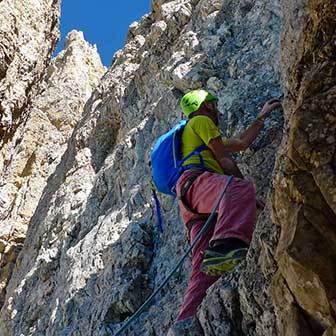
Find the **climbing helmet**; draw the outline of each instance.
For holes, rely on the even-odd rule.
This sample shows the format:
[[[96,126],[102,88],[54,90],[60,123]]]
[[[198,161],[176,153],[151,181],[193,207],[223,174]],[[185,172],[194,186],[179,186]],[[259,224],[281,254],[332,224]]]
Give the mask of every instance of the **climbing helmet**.
[[[203,102],[206,101],[217,101],[218,99],[216,96],[205,90],[201,89],[197,90],[194,90],[187,93],[182,97],[181,101],[181,105],[183,113],[188,117],[192,113],[198,110]]]

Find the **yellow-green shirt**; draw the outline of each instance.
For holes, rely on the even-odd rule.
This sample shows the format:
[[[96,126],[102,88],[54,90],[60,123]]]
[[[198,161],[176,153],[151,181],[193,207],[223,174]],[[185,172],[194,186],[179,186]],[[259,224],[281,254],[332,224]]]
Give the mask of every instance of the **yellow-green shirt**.
[[[193,151],[197,148],[203,145],[208,145],[211,140],[220,136],[221,136],[220,132],[218,128],[212,120],[208,117],[203,115],[199,115],[194,117],[189,120],[183,131],[182,138],[182,157],[184,158]],[[220,174],[224,174],[223,170],[213,155],[210,149],[201,152],[205,167]],[[183,163],[183,167],[190,164],[200,164],[200,159],[198,155],[194,155]]]

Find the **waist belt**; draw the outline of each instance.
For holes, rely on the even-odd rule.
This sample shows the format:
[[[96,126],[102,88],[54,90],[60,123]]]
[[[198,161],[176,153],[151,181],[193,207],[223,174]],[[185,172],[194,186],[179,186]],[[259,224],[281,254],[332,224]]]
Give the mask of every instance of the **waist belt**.
[[[200,217],[208,218],[209,214],[201,214],[194,210],[190,205],[185,198],[186,193],[188,192],[190,188],[197,178],[205,172],[206,171],[200,170],[195,170],[197,169],[194,170],[190,170],[196,173],[194,174],[196,175],[191,175],[184,184],[181,188],[181,193],[179,196],[178,194],[178,198],[183,204],[186,209],[194,214],[196,214]]]
[[[187,193],[192,185],[198,177],[204,173],[204,171],[198,170],[193,170],[195,171],[195,175],[191,175],[184,184],[181,189],[181,195],[178,196],[178,198],[183,204],[186,209],[192,213],[198,216],[196,219],[192,219],[186,223],[187,233],[189,244],[191,241],[191,230],[192,226],[200,220],[207,220],[210,215],[210,213],[205,214],[201,214],[194,210],[190,205],[185,198],[186,193]],[[216,223],[217,219],[217,215],[215,215],[212,221],[212,224]]]

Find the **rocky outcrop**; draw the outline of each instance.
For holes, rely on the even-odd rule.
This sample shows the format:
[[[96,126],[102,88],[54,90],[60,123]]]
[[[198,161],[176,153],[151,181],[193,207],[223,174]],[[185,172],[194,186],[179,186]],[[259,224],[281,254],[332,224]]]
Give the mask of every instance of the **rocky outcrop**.
[[[104,77],[87,105],[82,119],[76,127],[62,160],[49,180],[30,225],[23,252],[18,259],[17,268],[8,287],[8,295],[1,315],[8,332],[34,334],[45,330],[47,335],[70,334],[77,330],[88,335],[108,332],[107,325],[116,330],[120,322],[130,315],[167,274],[187,247],[183,226],[178,218],[176,203],[167,197],[162,200],[165,216],[165,231],[162,237],[158,235],[149,187],[148,153],[156,136],[180,119],[179,100],[185,90],[206,86],[220,96],[219,106],[223,113],[222,131],[228,136],[240,131],[256,116],[260,104],[271,96],[280,95],[279,58],[280,7],[260,2],[246,6],[239,2],[224,4],[220,1],[153,2],[153,13],[130,27],[127,43],[122,51],[116,54],[111,68]],[[281,116],[278,112],[268,124],[263,136],[241,160],[241,166],[245,173],[259,183],[259,197],[266,197],[276,150],[280,142]],[[165,334],[176,315],[189,273],[190,265],[189,261],[148,311],[140,319],[133,334],[153,334],[153,325],[156,333]]]
[[[74,127],[82,113],[84,105],[105,70],[95,49],[84,41],[82,33],[73,31],[68,35],[64,49],[51,63],[47,69],[43,79],[39,84],[39,92],[31,101],[30,109],[23,112],[29,116],[26,121],[18,126],[10,143],[4,144],[1,155],[3,167],[1,174],[0,217],[1,222],[0,233],[0,263],[1,267],[0,282],[0,305],[2,305],[5,293],[5,289],[17,256],[23,245],[28,224],[35,210],[49,176],[53,173],[65,150],[67,141],[71,134]]]
[[[231,278],[223,278],[219,284],[212,289],[203,305],[199,315],[205,334],[249,335],[254,333],[258,335],[332,335],[336,334],[335,321],[335,222],[335,128],[335,76],[336,66],[334,37],[336,29],[335,12],[335,4],[330,1],[282,1],[283,21],[283,29],[281,45],[281,61],[282,80],[285,93],[284,108],[286,121],[284,136],[275,171],[274,190],[270,195],[271,203],[259,219],[247,260],[240,276],[236,274]],[[217,305],[213,305],[213,297],[218,297]]]
[[[155,210],[151,203],[148,160],[151,145],[157,137],[180,119],[179,101],[185,91],[205,86],[218,95],[224,136],[233,136],[245,128],[255,117],[263,101],[285,93],[285,125],[280,110],[275,113],[251,149],[237,158],[244,174],[256,182],[258,197],[266,202],[266,208],[260,213],[247,259],[235,272],[220,279],[208,292],[196,319],[185,326],[170,328],[170,335],[330,335],[334,334],[334,227],[334,136],[335,132],[333,97],[335,62],[335,46],[332,39],[335,32],[335,9],[329,0],[295,1],[198,0],[178,1],[152,0],[153,12],[130,26],[125,47],[114,56],[113,64],[87,102],[84,111],[69,140],[62,159],[49,179],[30,222],[23,250],[19,255],[1,314],[0,333],[7,335],[112,335],[165,278],[187,248],[187,238],[178,215],[176,201],[162,196],[165,224],[164,233],[160,235],[156,226]],[[189,259],[125,334],[130,335],[166,335],[176,316],[190,272]],[[277,152],[275,178],[272,177]]]
[[[0,32],[0,137],[0,149],[6,143],[11,141],[12,135],[15,131],[17,126],[23,122],[26,116],[25,112],[32,98],[36,95],[37,86],[49,62],[52,53],[59,37],[58,26],[59,22],[60,0],[38,0],[34,1],[18,0],[2,0],[0,3],[0,15],[1,19]]]
[[[285,27],[283,37],[282,66],[283,80],[286,91],[285,109],[287,122],[289,129],[283,143],[281,153],[277,162],[277,173],[275,179],[275,192],[273,200],[273,216],[275,223],[281,227],[281,233],[275,256],[279,269],[274,278],[271,292],[278,318],[278,330],[281,335],[336,335],[336,329],[336,189],[335,158],[336,146],[336,56],[335,34],[336,30],[336,9],[334,1],[321,1],[315,0],[298,2],[283,1]]]
[[[33,3],[19,0],[11,1],[0,1],[0,99],[0,168],[1,172],[0,189],[0,218],[1,222],[0,231],[0,261],[1,265],[0,306],[3,300],[3,289],[10,272],[6,265],[10,264],[12,268],[19,250],[14,246],[23,243],[25,236],[18,232],[16,238],[17,244],[8,246],[10,229],[2,221],[7,215],[3,212],[8,209],[6,190],[8,181],[4,177],[8,165],[15,165],[14,149],[20,140],[20,136],[13,140],[17,127],[25,121],[27,117],[28,105],[36,93],[39,82],[49,61],[54,46],[58,39],[59,1],[38,0]],[[24,174],[29,173],[29,163]],[[7,258],[3,255],[5,251]]]

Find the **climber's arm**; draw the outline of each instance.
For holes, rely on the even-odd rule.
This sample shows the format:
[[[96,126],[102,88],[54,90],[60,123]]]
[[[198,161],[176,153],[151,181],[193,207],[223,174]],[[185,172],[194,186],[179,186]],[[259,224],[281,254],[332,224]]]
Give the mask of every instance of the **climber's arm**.
[[[258,119],[252,123],[240,136],[238,139],[233,138],[227,139],[224,140],[224,144],[225,148],[226,151],[232,153],[243,151],[247,149],[253,142],[256,138],[260,132],[264,124],[261,120]]]
[[[258,135],[263,127],[265,118],[268,117],[271,112],[275,109],[281,106],[280,100],[275,99],[271,99],[265,103],[262,110],[256,120],[242,133],[238,139],[230,139],[224,140],[225,150],[232,153],[235,152],[244,151],[251,145]]]
[[[239,178],[243,178],[243,176],[238,167],[236,163],[232,158],[228,152],[221,138],[222,137],[217,137],[209,141],[208,147],[212,152],[215,158],[223,169],[226,175],[230,175],[235,176]]]

